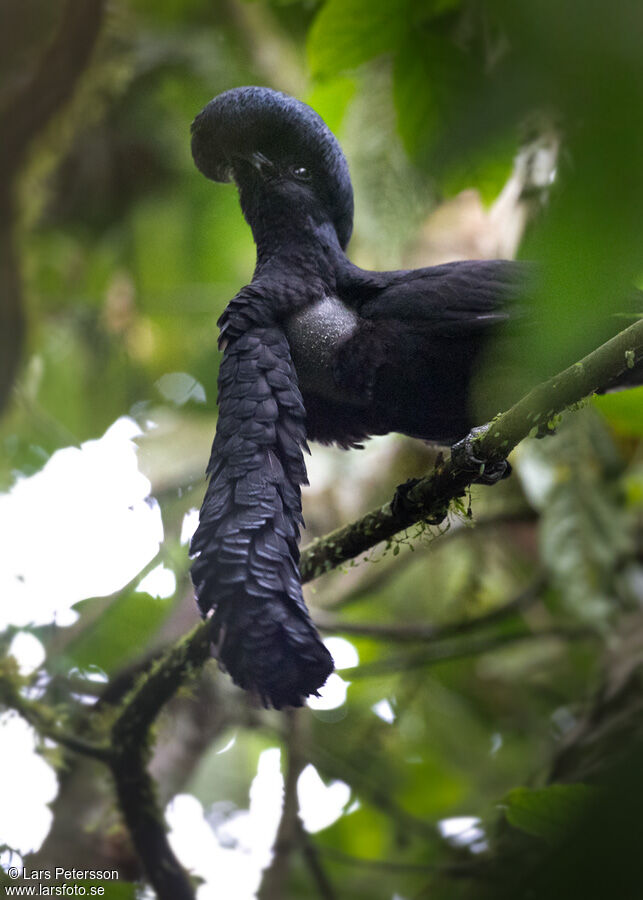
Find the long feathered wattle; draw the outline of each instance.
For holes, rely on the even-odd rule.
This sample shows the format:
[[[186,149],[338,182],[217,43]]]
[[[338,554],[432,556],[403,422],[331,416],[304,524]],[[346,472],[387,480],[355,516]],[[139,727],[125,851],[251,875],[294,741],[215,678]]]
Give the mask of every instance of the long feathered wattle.
[[[302,523],[300,484],[308,483],[302,450],[306,448],[305,412],[286,337],[281,327],[265,318],[256,296],[236,296],[220,321],[224,355],[219,374],[219,417],[208,470],[209,481],[190,551],[198,555],[190,570],[202,615],[214,610],[213,639],[218,659],[239,686],[257,693],[266,706],[301,706],[306,696],[316,693],[333,669],[332,659],[318,635],[303,600],[299,572],[299,528]]]

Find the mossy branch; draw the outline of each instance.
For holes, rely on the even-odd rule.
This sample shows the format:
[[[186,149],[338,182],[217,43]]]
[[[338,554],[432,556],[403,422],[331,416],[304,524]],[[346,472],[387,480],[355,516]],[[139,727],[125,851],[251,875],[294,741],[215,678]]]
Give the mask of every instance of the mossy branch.
[[[109,764],[115,784],[119,807],[127,826],[135,849],[140,859],[148,879],[160,900],[195,900],[196,895],[195,888],[170,846],[167,835],[167,826],[156,795],[156,787],[147,769],[149,744],[147,739],[141,741],[132,740],[114,745],[109,760]]]
[[[210,629],[208,621],[179,641],[154,663],[149,671],[143,674],[122,705],[111,727],[111,753],[108,761],[115,783],[120,808],[148,878],[161,900],[194,900],[195,894],[194,886],[169,845],[163,813],[159,806],[154,783],[147,770],[150,731],[161,710],[190,672],[200,669],[210,654]]]

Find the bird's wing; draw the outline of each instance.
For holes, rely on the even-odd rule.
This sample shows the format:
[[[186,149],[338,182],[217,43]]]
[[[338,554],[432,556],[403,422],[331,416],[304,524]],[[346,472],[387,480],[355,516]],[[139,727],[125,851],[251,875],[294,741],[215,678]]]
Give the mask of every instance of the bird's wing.
[[[478,359],[489,339],[501,334],[507,335],[507,322],[514,326],[525,316],[518,299],[525,294],[530,277],[529,267],[506,261],[471,261],[406,272],[357,273],[352,295],[359,317],[359,328],[335,350],[334,376],[341,387],[359,392],[372,401],[371,433],[397,431],[427,440],[450,443],[467,433],[471,425],[470,396]]]
[[[225,349],[219,376],[219,417],[208,470],[209,480],[190,552],[198,554],[191,569],[198,602],[204,616],[214,609],[214,638],[218,658],[239,686],[256,692],[266,704],[276,707],[301,705],[306,696],[317,691],[333,669],[332,659],[317,634],[303,600],[299,574],[299,528],[302,523],[300,485],[307,482],[302,450],[306,447],[305,412],[286,337],[281,328],[268,322],[261,324],[262,312],[254,296],[237,296],[221,319]]]
[[[504,260],[482,260],[458,262],[405,272],[382,273],[365,292],[365,298],[358,311],[366,319],[385,319],[424,322],[436,337],[454,337],[461,338],[467,334],[487,333],[506,321],[520,318],[523,313],[519,300],[525,293],[532,274],[528,265]]]

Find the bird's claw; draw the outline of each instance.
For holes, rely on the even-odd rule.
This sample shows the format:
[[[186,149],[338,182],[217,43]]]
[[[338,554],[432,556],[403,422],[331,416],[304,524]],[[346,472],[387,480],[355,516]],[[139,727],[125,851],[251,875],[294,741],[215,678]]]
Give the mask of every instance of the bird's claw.
[[[414,510],[415,506],[409,498],[409,493],[418,483],[420,479],[412,478],[397,486],[396,490],[391,502],[391,509],[394,516],[398,517],[403,514]]]
[[[496,460],[492,462],[482,460],[475,455],[473,442],[487,432],[488,426],[474,427],[466,437],[452,446],[451,451],[451,457],[453,464],[457,467],[477,474],[473,481],[480,484],[493,485],[499,481],[510,476],[512,471],[510,463],[505,459]]]

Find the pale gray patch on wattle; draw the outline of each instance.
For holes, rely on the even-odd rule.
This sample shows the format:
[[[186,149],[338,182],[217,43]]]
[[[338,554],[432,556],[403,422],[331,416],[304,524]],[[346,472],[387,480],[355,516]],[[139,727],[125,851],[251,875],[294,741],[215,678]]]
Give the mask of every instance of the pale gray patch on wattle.
[[[285,327],[301,391],[312,393],[327,399],[349,403],[354,406],[368,406],[365,397],[340,390],[335,380],[333,372],[333,356],[338,343],[350,337],[357,328],[358,316],[336,297],[326,296],[316,303],[292,315],[286,320]]]

